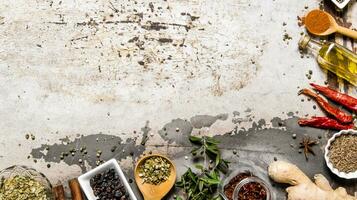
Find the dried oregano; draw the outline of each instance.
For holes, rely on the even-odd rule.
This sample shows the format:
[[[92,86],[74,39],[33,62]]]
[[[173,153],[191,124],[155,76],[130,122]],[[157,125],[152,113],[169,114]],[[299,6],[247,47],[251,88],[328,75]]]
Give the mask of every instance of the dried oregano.
[[[47,195],[45,186],[41,184],[41,183],[30,177],[26,176],[22,176],[16,175],[16,176],[6,179],[2,179],[0,182],[0,199],[3,200],[21,200],[19,199],[26,200],[45,200],[49,199]]]
[[[141,177],[143,181],[143,183],[154,184],[152,185],[157,185],[164,182],[169,178],[171,165],[165,158],[158,156],[154,156],[146,159],[140,167],[139,170],[139,177]]]

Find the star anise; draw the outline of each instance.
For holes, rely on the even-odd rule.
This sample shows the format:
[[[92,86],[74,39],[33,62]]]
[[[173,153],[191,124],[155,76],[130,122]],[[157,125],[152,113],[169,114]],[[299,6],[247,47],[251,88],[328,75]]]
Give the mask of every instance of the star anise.
[[[309,137],[304,137],[300,143],[300,147],[298,148],[303,148],[305,157],[308,162],[308,158],[307,154],[310,153],[313,155],[315,155],[315,154],[312,149],[312,146],[318,144],[318,141],[316,140],[314,140]]]

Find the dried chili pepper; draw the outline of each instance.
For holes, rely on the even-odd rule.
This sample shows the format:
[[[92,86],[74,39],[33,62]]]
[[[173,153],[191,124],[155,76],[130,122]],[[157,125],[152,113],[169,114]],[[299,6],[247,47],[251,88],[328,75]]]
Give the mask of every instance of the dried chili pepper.
[[[346,94],[341,93],[334,90],[328,87],[321,86],[313,83],[310,83],[311,86],[318,91],[328,98],[340,104],[353,111],[357,112],[357,99],[353,97]]]
[[[343,130],[350,129],[354,129],[354,124],[350,123],[351,124],[342,124],[336,120],[326,117],[313,117],[310,119],[299,119],[298,124],[302,126],[307,126],[319,128],[328,129]]]
[[[299,91],[299,94],[304,94],[311,97],[315,99],[316,101],[320,106],[322,108],[328,113],[333,116],[338,120],[342,122],[343,123],[350,123],[354,120],[353,119],[352,115],[350,115],[335,107],[331,105],[324,99],[316,93],[308,89],[303,89]]]

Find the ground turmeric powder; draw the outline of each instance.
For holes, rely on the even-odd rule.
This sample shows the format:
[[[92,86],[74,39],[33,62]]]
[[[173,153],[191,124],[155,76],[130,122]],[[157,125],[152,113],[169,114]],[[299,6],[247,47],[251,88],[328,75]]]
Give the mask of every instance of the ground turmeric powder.
[[[309,32],[314,33],[322,33],[328,30],[330,26],[330,21],[328,15],[324,12],[320,10],[312,10],[304,19],[304,23]]]

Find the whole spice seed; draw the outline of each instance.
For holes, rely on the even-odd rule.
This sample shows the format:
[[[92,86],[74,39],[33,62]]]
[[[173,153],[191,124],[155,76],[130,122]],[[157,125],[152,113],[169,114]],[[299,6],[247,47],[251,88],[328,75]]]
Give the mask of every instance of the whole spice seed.
[[[154,157],[150,157],[143,162],[139,169],[139,177],[143,178],[143,183],[153,184],[154,185],[158,185],[164,182],[169,178],[171,171],[170,172],[171,165],[165,158],[157,156],[152,156]]]
[[[125,187],[121,181],[119,176],[115,171],[114,169],[108,169],[108,170],[102,173],[96,175],[90,179],[90,185],[92,188],[95,196],[99,198],[101,200],[124,200],[129,199],[129,197],[126,191]]]
[[[318,145],[318,141],[316,140],[314,140],[309,137],[303,137],[301,142],[300,143],[300,147],[298,148],[302,148],[304,150],[304,154],[307,162],[308,160],[308,153],[310,153],[314,155],[315,155],[314,150],[313,152],[312,146],[316,145],[317,143]]]
[[[19,199],[28,200],[26,199],[33,200],[46,200],[50,198],[47,196],[46,187],[36,180],[28,176],[21,176],[17,175],[13,177],[8,179],[1,179],[0,182],[0,199],[3,200],[21,200]]]
[[[342,136],[336,138],[334,142],[331,144],[329,154],[328,154],[330,161],[334,167],[340,171],[347,173],[353,172],[357,171],[357,136],[355,135],[340,135]]]

